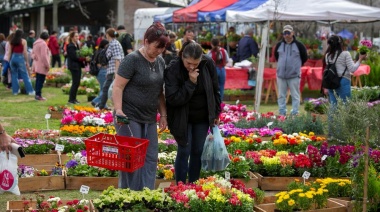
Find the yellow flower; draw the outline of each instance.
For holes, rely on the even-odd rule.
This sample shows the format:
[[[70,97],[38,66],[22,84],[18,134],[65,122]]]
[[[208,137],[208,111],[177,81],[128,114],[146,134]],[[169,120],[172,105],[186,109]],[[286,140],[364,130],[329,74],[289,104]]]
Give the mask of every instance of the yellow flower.
[[[284,199],[279,199],[275,202],[277,203],[281,203],[283,200]]]
[[[285,200],[290,198],[290,196],[291,195],[287,194],[285,195],[284,195],[283,199]]]
[[[303,193],[299,193],[299,197],[305,197],[305,194]]]
[[[296,202],[292,199],[291,198],[288,202],[289,207],[290,206],[293,206],[295,203]]]

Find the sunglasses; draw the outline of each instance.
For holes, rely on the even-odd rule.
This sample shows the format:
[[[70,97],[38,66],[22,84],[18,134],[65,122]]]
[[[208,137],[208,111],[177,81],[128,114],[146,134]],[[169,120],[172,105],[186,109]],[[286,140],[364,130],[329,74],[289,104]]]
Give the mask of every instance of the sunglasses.
[[[156,32],[156,36],[162,36],[160,35],[168,36],[168,32],[165,30],[166,31],[158,30]]]
[[[286,31],[282,33],[284,34],[282,35],[290,35],[292,33],[288,31]]]

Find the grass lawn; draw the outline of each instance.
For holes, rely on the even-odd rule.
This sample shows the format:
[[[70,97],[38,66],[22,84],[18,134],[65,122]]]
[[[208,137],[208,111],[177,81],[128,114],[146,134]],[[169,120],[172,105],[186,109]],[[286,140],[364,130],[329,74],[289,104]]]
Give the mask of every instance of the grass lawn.
[[[12,95],[11,91],[6,89],[2,84],[0,87],[0,94],[1,98],[0,103],[0,122],[9,134],[13,134],[18,129],[24,128],[45,129],[59,129],[60,125],[60,120],[50,119],[47,127],[47,122],[45,119],[45,115],[49,106],[59,105],[63,105],[67,104],[68,96],[63,94],[60,88],[44,87],[41,94],[48,100],[46,101],[36,101],[33,96],[29,96],[24,94],[20,94],[16,96]],[[67,190],[62,190],[60,191],[47,191],[43,193],[47,196],[56,196],[61,197],[61,199],[83,198],[80,192],[76,190],[69,191]],[[12,200],[20,200],[20,197],[10,194],[0,194],[0,211],[5,211],[7,201]],[[276,101],[266,104],[262,104],[260,107],[260,112],[267,112],[272,111],[277,112],[278,108]],[[303,93],[303,98],[315,98],[319,96],[319,91],[310,91],[305,89]],[[86,95],[78,95],[78,100],[82,103],[79,105],[88,106],[92,106],[87,100]],[[101,192],[90,190],[90,193],[84,198],[89,199],[95,199]],[[241,103],[247,105],[249,110],[252,110],[253,106],[253,100],[251,101],[242,101]],[[33,192],[29,193],[24,193],[20,196],[33,196]],[[303,107],[301,104],[300,112],[304,112]],[[288,110],[290,110],[291,105],[288,103]],[[227,102],[230,104],[235,104],[235,102]]]

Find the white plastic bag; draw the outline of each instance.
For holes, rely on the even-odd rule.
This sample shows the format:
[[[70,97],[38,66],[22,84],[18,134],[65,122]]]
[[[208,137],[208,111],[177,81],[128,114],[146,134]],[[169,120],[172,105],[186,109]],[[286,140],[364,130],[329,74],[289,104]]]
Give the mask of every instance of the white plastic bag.
[[[14,156],[16,155],[10,153],[8,154],[9,158],[8,159],[7,154],[5,151],[1,151],[3,152],[0,152],[0,194],[6,192],[10,192],[16,195],[20,195],[20,191],[18,186],[17,161],[17,156]]]
[[[208,135],[205,142],[204,147],[201,158],[202,168],[203,169],[207,171],[220,171],[225,170],[225,169],[228,165],[230,162],[229,156],[226,147],[224,143],[224,140],[221,135],[218,126],[214,126],[212,130],[213,130],[213,135]]]

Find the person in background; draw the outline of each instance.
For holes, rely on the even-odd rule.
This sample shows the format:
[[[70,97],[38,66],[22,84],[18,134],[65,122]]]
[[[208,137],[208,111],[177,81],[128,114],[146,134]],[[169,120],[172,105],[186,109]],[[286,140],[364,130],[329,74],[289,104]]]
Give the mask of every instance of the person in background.
[[[168,65],[173,58],[177,57],[178,51],[175,46],[176,37],[177,37],[175,33],[173,32],[169,32],[169,37],[170,41],[167,45],[166,49],[163,53],[163,57],[165,61],[165,64]]]
[[[96,40],[96,46],[99,46],[101,41],[105,39],[106,39],[105,36],[104,32],[100,32],[98,38]]]
[[[226,78],[226,73],[225,66],[227,63],[229,59],[227,51],[224,48],[220,47],[220,42],[218,38],[213,38],[211,41],[211,45],[212,49],[208,52],[208,56],[212,58],[216,65],[217,75],[218,75],[219,89],[222,102],[223,101],[224,93],[224,89]]]
[[[163,25],[159,23],[155,23],[146,30],[144,36],[143,47],[127,55],[122,61],[118,70],[114,81],[112,98],[114,103],[115,115],[118,116],[126,117],[130,120],[128,125],[119,125],[115,119],[115,128],[118,135],[125,136],[132,136],[149,140],[145,161],[143,167],[131,173],[120,171],[118,188],[128,188],[132,190],[143,190],[144,186],[150,189],[155,189],[156,169],[157,169],[158,147],[157,122],[156,120],[157,112],[160,113],[159,127],[161,132],[165,130],[167,125],[167,120],[164,91],[163,91],[165,62],[161,56],[169,40],[168,35]]]
[[[10,65],[9,60],[10,60],[8,52],[10,47],[10,42],[14,36],[14,33],[12,33],[8,35],[5,47],[5,54],[3,60],[3,68],[2,73],[3,79],[2,83],[6,86],[7,89],[10,89],[11,87],[11,76]]]
[[[177,50],[178,51],[182,49],[183,44],[187,42],[195,40],[194,39],[194,31],[193,26],[187,26],[184,32],[183,38],[181,38],[176,41],[175,42],[175,46]]]
[[[42,96],[42,91],[43,85],[45,81],[46,76],[49,71],[50,67],[50,54],[49,49],[46,42],[49,38],[49,36],[47,32],[42,32],[39,39],[37,39],[34,43],[33,47],[32,56],[34,61],[33,66],[33,70],[36,74],[35,93],[36,91],[35,99],[39,101],[44,101],[47,99],[43,97]]]
[[[359,67],[363,59],[367,56],[360,54],[356,63],[353,60],[350,53],[343,49],[343,39],[339,36],[333,35],[327,41],[328,45],[327,49],[324,55],[323,66],[324,68],[329,63],[334,63],[336,59],[335,64],[338,76],[342,76],[340,83],[340,87],[336,89],[327,89],[329,101],[331,106],[334,107],[337,103],[337,98],[341,98],[344,103],[351,97],[351,73],[355,72]]]
[[[256,57],[257,59],[257,55],[259,51],[259,50],[257,42],[253,39],[253,28],[246,28],[245,32],[244,33],[244,37],[241,38],[238,44],[237,51],[237,62],[240,62],[244,60],[248,59],[252,56]]]
[[[199,179],[201,167],[201,156],[208,131],[210,127],[219,124],[219,115],[221,111],[221,101],[220,97],[217,73],[215,64],[210,57],[202,54],[202,47],[195,42],[191,41],[184,44],[177,59],[171,62],[169,66],[165,69],[165,92],[168,120],[168,126],[178,145],[177,150],[177,155],[175,161],[175,169],[176,183],[181,182],[185,183],[188,175],[188,182],[192,183]]]
[[[90,48],[92,48],[95,53],[95,41],[94,43],[93,38],[91,34],[90,33],[87,37],[87,41],[85,41],[85,45]]]
[[[0,151],[4,151],[8,152],[11,148],[11,143],[16,143],[14,139],[9,135],[7,133],[2,125],[0,123]]]
[[[97,76],[96,77],[99,83],[100,91],[97,97],[91,101],[92,106],[96,107],[95,106],[100,103],[102,97],[103,91],[102,89],[106,80],[107,70],[107,65],[105,64],[101,64],[101,62],[99,54],[103,49],[107,48],[109,43],[108,40],[105,39],[100,42],[99,47],[95,54],[96,62],[97,65],[99,69],[99,72]]]
[[[12,91],[13,95],[17,95],[20,93],[19,76],[23,80],[27,94],[34,96],[35,92],[33,89],[29,75],[30,67],[28,61],[27,44],[26,40],[22,38],[24,32],[19,28],[14,34],[14,36],[10,42],[10,47],[8,53],[8,58],[10,58],[11,74],[12,82],[11,80],[12,86]]]
[[[77,92],[80,84],[81,76],[82,73],[81,68],[83,68],[86,60],[86,58],[82,58],[78,57],[77,53],[80,49],[79,44],[78,46],[79,36],[77,32],[71,32],[69,35],[69,43],[67,46],[67,62],[68,68],[72,76],[72,84],[69,93],[69,98],[68,103],[71,104],[76,104],[80,103],[77,99]]]
[[[0,33],[0,62],[3,66],[4,55],[5,57],[6,46],[6,42],[5,35],[2,33]]]
[[[125,56],[132,52],[133,51],[133,47],[132,45],[133,39],[131,35],[127,32],[124,25],[119,25],[117,28],[118,33],[119,35],[117,39],[121,45],[123,50],[124,56]]]
[[[54,68],[57,61],[58,67],[61,67],[61,62],[60,49],[59,44],[57,38],[57,33],[56,31],[52,31],[52,33],[50,37],[49,38],[48,46],[50,50],[52,57],[51,64]]]
[[[35,38],[35,32],[34,30],[30,30],[29,33],[28,37],[26,38],[27,44],[27,51],[29,55],[29,61],[30,59],[29,64],[31,68],[33,61],[30,55],[32,53],[33,45],[36,39]]]
[[[123,50],[121,45],[117,40],[118,35],[117,31],[113,28],[109,28],[106,32],[106,37],[109,42],[109,44],[107,50],[106,55],[109,60],[108,66],[107,67],[107,71],[106,80],[102,88],[102,97],[100,103],[95,106],[101,109],[105,109],[108,98],[108,91],[110,87],[112,82],[113,82],[115,73],[119,68],[120,63],[124,56]]]
[[[277,85],[279,94],[278,101],[279,110],[279,114],[285,117],[287,112],[286,105],[286,96],[289,88],[292,99],[292,108],[291,115],[298,115],[299,111],[300,101],[300,89],[301,67],[307,60],[308,57],[306,48],[302,43],[298,41],[294,35],[293,27],[289,25],[285,25],[283,28],[283,39],[276,45],[275,50],[275,56],[277,63]]]

